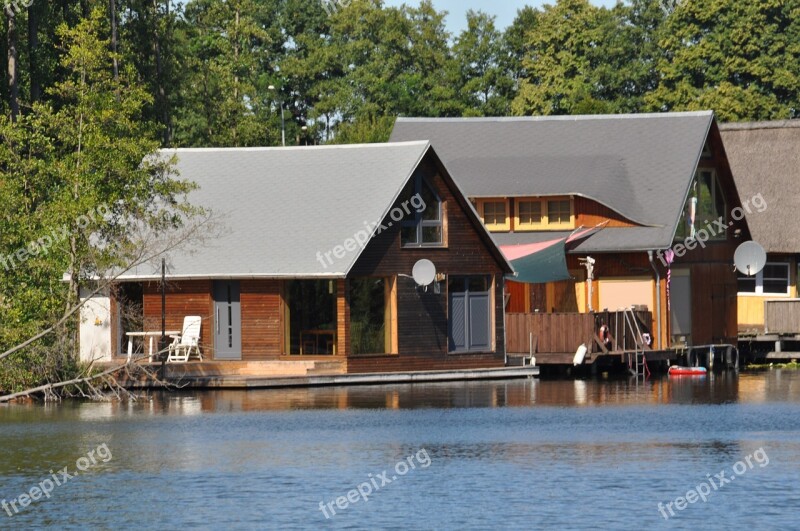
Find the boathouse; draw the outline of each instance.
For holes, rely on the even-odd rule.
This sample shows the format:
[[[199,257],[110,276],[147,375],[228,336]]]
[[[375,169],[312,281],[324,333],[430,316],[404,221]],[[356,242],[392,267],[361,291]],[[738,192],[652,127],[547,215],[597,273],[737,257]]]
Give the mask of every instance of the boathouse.
[[[200,186],[188,198],[194,204],[210,209],[224,229],[197,250],[173,252],[166,256],[166,329],[179,334],[187,316],[200,317],[199,352],[204,362],[221,362],[237,368],[247,363],[276,361],[284,374],[311,374],[317,371],[351,373],[503,367],[505,350],[503,302],[504,277],[513,271],[429,142],[285,148],[221,149],[182,149],[163,151],[163,156],[176,156],[178,174]],[[148,352],[147,338],[161,334],[161,266],[155,263],[121,276],[114,289],[90,302],[81,323],[81,355],[84,360],[117,361],[128,356],[127,346],[139,353]],[[420,285],[412,276],[419,261],[431,261],[435,270],[428,284]],[[192,363],[200,361],[193,350]]]
[[[487,228],[519,274],[507,283],[507,350],[533,354],[539,363],[570,363],[581,344],[588,346],[587,362],[610,350],[645,349],[660,350],[735,345],[737,338],[737,278],[732,266],[735,248],[750,237],[746,219],[739,215],[742,202],[732,176],[718,126],[712,112],[621,115],[454,119],[398,118],[391,141],[429,140],[473,203]],[[630,344],[621,337],[627,333],[638,338]]]
[[[767,263],[764,269],[755,276],[738,275],[738,320],[740,340],[759,357],[782,359],[799,357],[797,344],[800,339],[800,302],[798,298],[797,277],[800,254],[800,233],[797,229],[797,213],[800,208],[800,124],[795,121],[766,122],[722,124],[720,127],[736,185],[743,197],[760,197],[759,208],[747,213],[747,220],[754,240],[761,244],[767,252]]]

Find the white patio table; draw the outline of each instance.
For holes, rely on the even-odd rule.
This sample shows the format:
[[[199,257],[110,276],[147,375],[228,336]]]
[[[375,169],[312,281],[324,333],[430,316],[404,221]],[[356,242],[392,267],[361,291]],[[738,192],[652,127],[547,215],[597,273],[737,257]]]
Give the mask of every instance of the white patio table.
[[[128,337],[128,346],[127,359],[129,363],[132,359],[133,349],[133,337],[149,338],[149,347],[148,356],[149,362],[153,362],[154,346],[154,338],[161,337],[162,333],[159,329],[159,331],[129,332],[125,332]],[[166,331],[165,335],[167,337],[175,335],[180,335],[181,331]]]

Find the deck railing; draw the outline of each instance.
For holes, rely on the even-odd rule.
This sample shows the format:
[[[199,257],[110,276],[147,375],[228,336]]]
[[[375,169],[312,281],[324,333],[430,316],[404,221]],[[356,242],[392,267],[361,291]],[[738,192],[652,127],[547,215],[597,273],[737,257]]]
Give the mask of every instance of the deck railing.
[[[765,332],[769,334],[779,334],[784,335],[793,334],[800,334],[800,299],[786,299],[782,300],[771,300],[765,301]]]
[[[624,312],[577,313],[506,313],[506,328],[507,352],[513,354],[544,353],[574,353],[584,343],[591,352],[601,352],[600,348],[595,341],[601,324],[607,324],[612,340],[610,351],[634,351],[636,347],[636,338],[630,333],[625,332]],[[641,329],[649,331],[652,321],[652,314],[648,311],[633,311]]]
[[[535,343],[533,347],[535,352],[544,353],[564,353],[575,352],[583,343],[590,347],[595,333],[595,320],[593,314],[568,313],[551,313],[515,314],[506,314],[507,351],[514,354],[529,353],[531,349],[531,340]]]

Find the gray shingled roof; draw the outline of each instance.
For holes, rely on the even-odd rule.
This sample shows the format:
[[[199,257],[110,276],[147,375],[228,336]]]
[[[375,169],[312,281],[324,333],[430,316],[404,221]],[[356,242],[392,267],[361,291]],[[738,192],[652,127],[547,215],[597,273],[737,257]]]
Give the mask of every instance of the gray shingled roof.
[[[700,112],[622,115],[452,119],[398,118],[390,141],[429,140],[438,154],[467,195],[472,198],[569,195],[584,196],[602,204],[645,228],[614,232],[602,231],[581,244],[581,250],[604,251],[640,250],[670,247],[703,147],[714,119],[713,111]]]
[[[797,226],[797,214],[800,210],[800,121],[766,122],[721,124],[720,129],[735,182],[741,198],[752,198],[761,193],[767,204],[767,209],[760,213],[753,210],[746,218],[753,239],[763,245],[769,253],[800,253],[800,231]]]
[[[207,243],[195,253],[175,252],[168,257],[168,274],[174,278],[321,277],[344,277],[349,271],[361,252],[350,252],[325,269],[317,258],[317,252],[326,253],[351,238],[368,223],[377,223],[383,220],[421,160],[430,149],[428,142],[318,147],[230,149],[183,149],[162,151],[165,156],[177,155],[180,178],[196,182],[200,188],[188,196],[191,203],[212,209],[225,228],[225,235]],[[156,277],[157,272],[148,267],[142,267],[121,279]]]

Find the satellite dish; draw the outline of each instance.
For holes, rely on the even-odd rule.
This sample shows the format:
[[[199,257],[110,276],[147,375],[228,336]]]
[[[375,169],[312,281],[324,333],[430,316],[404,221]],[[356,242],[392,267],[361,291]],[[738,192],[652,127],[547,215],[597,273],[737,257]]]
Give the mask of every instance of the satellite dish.
[[[767,255],[763,247],[755,241],[748,241],[740,245],[735,252],[734,259],[737,270],[743,274],[749,276],[754,276],[763,270],[767,261]]]
[[[436,275],[436,267],[430,260],[422,259],[415,264],[412,270],[412,276],[418,286],[428,286],[434,282]]]

